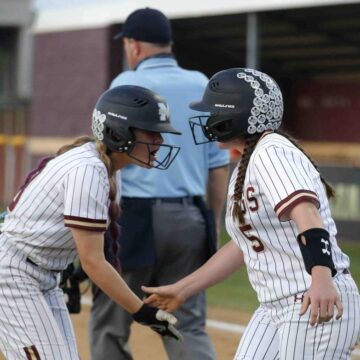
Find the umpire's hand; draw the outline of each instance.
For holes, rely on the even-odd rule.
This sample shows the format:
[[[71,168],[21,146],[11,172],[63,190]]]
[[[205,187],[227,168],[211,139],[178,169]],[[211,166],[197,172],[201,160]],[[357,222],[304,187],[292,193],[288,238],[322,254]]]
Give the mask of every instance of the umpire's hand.
[[[133,319],[142,325],[146,325],[159,334],[164,337],[171,337],[177,340],[182,340],[183,338],[179,331],[173,326],[177,321],[176,317],[171,314],[159,309],[151,307],[145,304],[144,303],[142,307],[136,313],[132,314]]]

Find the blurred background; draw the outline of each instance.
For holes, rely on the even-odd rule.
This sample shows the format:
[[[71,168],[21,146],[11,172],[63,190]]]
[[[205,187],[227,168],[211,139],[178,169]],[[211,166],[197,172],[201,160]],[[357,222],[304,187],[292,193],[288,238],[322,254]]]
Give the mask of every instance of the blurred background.
[[[44,156],[55,153],[59,147],[81,134],[89,134],[92,110],[100,93],[107,89],[113,77],[127,67],[122,51],[121,41],[113,41],[113,35],[120,31],[127,15],[137,8],[148,6],[161,10],[171,19],[174,35],[174,51],[181,66],[203,71],[210,77],[216,72],[225,68],[246,66],[262,70],[274,77],[283,91],[285,103],[285,129],[299,139],[303,147],[319,165],[323,174],[336,189],[337,197],[330,205],[339,230],[338,238],[343,250],[351,257],[351,273],[360,285],[360,26],[360,1],[334,0],[194,0],[171,1],[161,0],[0,0],[0,210],[4,209],[22,182],[27,172]],[[225,333],[220,333],[218,320],[245,325],[257,305],[256,297],[247,279],[246,271],[242,270],[208,291],[209,315],[208,326],[221,359],[231,359],[235,350],[243,325],[220,324]],[[73,316],[80,352],[85,360],[89,358],[87,324],[89,308],[85,307],[81,314]],[[163,360],[167,357],[156,350],[151,357],[149,351],[158,347],[151,346],[136,347],[133,352],[139,358]],[[133,336],[143,336],[139,344],[150,338],[152,345],[157,339],[137,328]],[[360,359],[360,347],[353,354],[353,359]],[[222,244],[229,240],[222,231]],[[146,356],[135,351],[147,350]],[[232,152],[234,162],[239,154]]]
[[[54,153],[59,147],[79,135],[88,133],[92,110],[98,95],[108,87],[111,79],[125,68],[120,41],[113,41],[114,34],[121,31],[122,23],[130,12],[139,7],[150,6],[162,10],[172,21],[175,42],[174,50],[180,65],[205,72],[209,76],[224,68],[246,66],[260,69],[272,75],[280,85],[285,97],[285,128],[300,140],[302,145],[320,166],[324,174],[335,187],[338,195],[332,206],[340,237],[347,240],[358,240],[360,229],[360,1],[331,0],[254,0],[247,2],[232,0],[184,0],[180,2],[161,0],[146,1],[120,0],[0,0],[0,204],[3,208],[13,196],[28,171],[43,156]]]

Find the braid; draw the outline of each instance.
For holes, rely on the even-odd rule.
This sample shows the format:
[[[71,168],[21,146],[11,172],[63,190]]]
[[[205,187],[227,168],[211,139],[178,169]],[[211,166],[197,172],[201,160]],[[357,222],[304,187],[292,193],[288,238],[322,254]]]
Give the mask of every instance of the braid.
[[[121,213],[120,206],[116,200],[117,186],[115,176],[115,172],[112,165],[112,162],[107,153],[106,145],[99,141],[96,141],[95,144],[101,160],[104,164],[106,168],[108,173],[110,189],[109,192],[109,197],[110,203],[108,213],[110,222],[108,228],[110,235],[112,239],[112,244],[111,249],[114,261],[113,266],[120,272],[119,253],[119,246],[117,240],[120,234],[120,227],[117,221]]]
[[[285,137],[286,138],[295,146],[301,151],[302,151],[312,164],[315,168],[319,172],[320,178],[325,187],[326,193],[328,198],[334,197],[335,196],[335,192],[334,188],[330,185],[320,173],[317,166],[313,160],[311,158],[302,148],[296,140],[291,136],[285,132],[279,129],[274,131],[274,132],[279,134]]]
[[[246,139],[244,150],[242,155],[240,164],[238,170],[234,191],[233,198],[232,196],[233,204],[232,215],[234,219],[239,219],[240,223],[244,225],[244,213],[241,208],[241,204],[243,189],[247,167],[251,156],[259,139],[262,134],[256,134]]]

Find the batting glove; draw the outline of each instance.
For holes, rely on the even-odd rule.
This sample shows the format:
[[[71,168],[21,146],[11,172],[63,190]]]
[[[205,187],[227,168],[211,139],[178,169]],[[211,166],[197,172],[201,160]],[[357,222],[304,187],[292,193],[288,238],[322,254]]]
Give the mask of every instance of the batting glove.
[[[143,304],[141,308],[136,313],[132,314],[133,319],[139,323],[148,326],[153,330],[159,334],[164,337],[171,337],[177,340],[182,340],[183,338],[181,334],[174,326],[178,320],[171,314],[159,309],[151,307],[145,304]]]

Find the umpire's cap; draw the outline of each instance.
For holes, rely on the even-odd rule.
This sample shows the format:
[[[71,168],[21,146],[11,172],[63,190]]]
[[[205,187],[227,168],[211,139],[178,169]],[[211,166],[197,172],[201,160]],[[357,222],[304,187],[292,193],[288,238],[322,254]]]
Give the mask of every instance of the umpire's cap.
[[[169,19],[161,12],[161,11],[147,7],[135,11],[130,14],[125,21],[122,32],[115,35],[113,39],[117,39],[123,37],[131,38],[140,41],[164,44],[172,42],[172,31]]]

